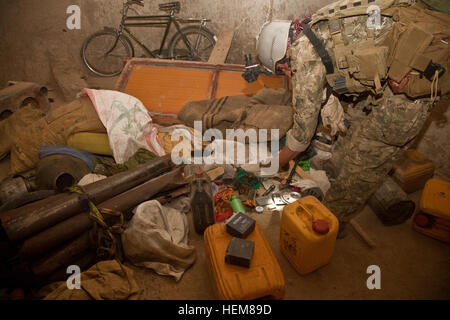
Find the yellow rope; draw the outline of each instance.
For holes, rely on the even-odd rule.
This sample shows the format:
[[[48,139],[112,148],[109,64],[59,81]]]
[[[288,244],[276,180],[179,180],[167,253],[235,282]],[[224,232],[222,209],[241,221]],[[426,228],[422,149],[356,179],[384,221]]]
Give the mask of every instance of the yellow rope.
[[[436,70],[431,83],[431,94],[430,99],[431,97],[431,102],[433,105],[436,100],[438,95],[438,88],[439,72],[440,71]]]
[[[101,213],[92,201],[89,200],[89,205],[91,209],[100,220],[102,221],[104,220],[102,215]],[[74,187],[70,187],[66,189],[72,193],[76,193],[82,195],[85,193],[79,187],[75,186]]]

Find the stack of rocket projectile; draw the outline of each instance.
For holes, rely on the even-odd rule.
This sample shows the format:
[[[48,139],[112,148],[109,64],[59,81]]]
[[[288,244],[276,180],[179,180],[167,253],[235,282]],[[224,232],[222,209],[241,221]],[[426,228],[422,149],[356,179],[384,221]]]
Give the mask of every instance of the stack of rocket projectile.
[[[89,216],[89,200],[96,204],[99,209],[105,209],[127,213],[142,202],[152,199],[155,195],[185,186],[182,168],[174,168],[169,156],[165,156],[133,169],[120,173],[83,187],[85,194],[63,193],[0,214],[0,282],[4,287],[20,285],[24,286],[48,283],[58,279],[58,274],[67,277],[66,271],[68,266],[77,265],[82,268],[88,268],[95,262],[97,245],[92,239],[90,232],[95,223]]]

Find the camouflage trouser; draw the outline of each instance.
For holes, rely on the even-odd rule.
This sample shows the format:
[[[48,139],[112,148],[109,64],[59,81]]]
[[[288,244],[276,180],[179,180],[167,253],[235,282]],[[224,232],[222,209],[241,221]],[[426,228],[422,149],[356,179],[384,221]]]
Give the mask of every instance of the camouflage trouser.
[[[393,95],[390,90],[386,88],[381,103],[372,108],[372,112],[358,121],[353,121],[351,130],[337,143],[331,162],[337,170],[336,180],[332,184],[324,200],[324,204],[337,216],[340,222],[347,222],[361,209],[369,198],[383,182],[395,163],[419,133],[423,126],[431,110],[429,103],[419,100],[413,101],[402,95]]]

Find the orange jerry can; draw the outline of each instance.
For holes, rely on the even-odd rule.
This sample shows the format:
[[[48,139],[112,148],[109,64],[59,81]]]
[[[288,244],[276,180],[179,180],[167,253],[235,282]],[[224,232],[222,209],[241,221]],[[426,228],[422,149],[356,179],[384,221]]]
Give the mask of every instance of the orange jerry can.
[[[239,266],[225,263],[225,257],[227,248],[230,241],[233,237],[225,231],[225,223],[220,223],[209,226],[205,231],[204,236],[207,254],[210,262],[209,266],[214,279],[218,297],[223,300],[249,300],[265,298],[272,299],[283,299],[285,292],[285,282],[283,274],[276,258],[258,223],[256,223],[254,231],[245,239],[255,242],[253,256],[249,268]]]
[[[413,222],[414,229],[429,236],[450,244],[450,183],[439,179],[430,179],[426,184],[422,193],[419,205],[419,210],[415,216]]]
[[[394,170],[392,177],[406,193],[411,193],[423,188],[426,182],[434,176],[435,163],[414,149],[408,149],[405,153],[397,162],[394,166]]]
[[[307,274],[329,263],[333,253],[338,231],[339,225],[338,219],[316,198],[312,196],[308,196],[288,205],[284,208],[281,221],[280,240],[281,251],[301,276]]]

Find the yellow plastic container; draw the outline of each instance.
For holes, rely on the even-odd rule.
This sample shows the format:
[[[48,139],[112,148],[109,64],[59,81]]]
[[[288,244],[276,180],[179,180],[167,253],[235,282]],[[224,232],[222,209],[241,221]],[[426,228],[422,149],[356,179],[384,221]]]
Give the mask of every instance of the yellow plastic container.
[[[106,155],[113,156],[113,153],[110,147],[108,136],[106,133],[100,133],[82,132],[73,134],[68,138],[67,145],[80,150],[83,151],[101,155]]]
[[[426,182],[433,177],[435,166],[434,162],[430,160],[422,154],[413,149],[408,149],[402,157],[394,166],[394,171],[392,177],[403,190],[407,193],[411,193],[423,188]]]
[[[307,274],[329,263],[333,253],[339,227],[339,223],[336,217],[316,198],[312,196],[308,196],[286,206],[284,209],[281,222],[280,241],[281,251],[301,276]]]
[[[254,231],[245,239],[255,242],[253,257],[249,268],[229,264],[225,263],[225,257],[227,248],[232,236],[226,232],[225,223],[220,223],[209,226],[205,231],[204,236],[206,251],[210,262],[209,265],[215,284],[216,291],[219,299],[226,300],[251,300],[264,298],[271,299],[283,299],[285,292],[285,282],[283,274],[276,258],[258,223],[256,223]]]
[[[420,210],[415,216],[413,225],[414,229],[429,236],[450,244],[450,182],[437,179],[430,179],[427,182],[422,193],[419,205]]]

